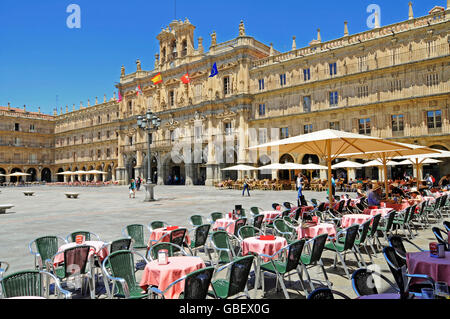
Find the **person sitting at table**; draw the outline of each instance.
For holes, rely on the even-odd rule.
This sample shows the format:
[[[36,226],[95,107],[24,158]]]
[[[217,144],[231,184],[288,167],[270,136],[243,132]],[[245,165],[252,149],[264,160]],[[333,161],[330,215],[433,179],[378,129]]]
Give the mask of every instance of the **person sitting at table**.
[[[357,194],[357,198],[362,198],[366,196],[366,194],[363,190],[362,188],[363,188],[362,184],[358,184],[357,187],[357,191],[356,189]]]
[[[402,198],[406,198],[406,195],[403,190],[398,187],[391,185],[389,186],[390,190],[390,193],[393,195],[397,195]]]
[[[447,189],[447,188],[450,183],[450,174],[446,174],[448,175],[443,176],[440,180],[438,184],[442,189]]]
[[[420,202],[423,201],[423,197],[421,195],[419,191],[415,190],[414,190],[409,193],[410,197],[410,199],[408,201]]]
[[[374,185],[372,189],[369,191],[367,196],[368,200],[368,205],[371,206],[379,206],[382,198],[382,187],[379,185]]]

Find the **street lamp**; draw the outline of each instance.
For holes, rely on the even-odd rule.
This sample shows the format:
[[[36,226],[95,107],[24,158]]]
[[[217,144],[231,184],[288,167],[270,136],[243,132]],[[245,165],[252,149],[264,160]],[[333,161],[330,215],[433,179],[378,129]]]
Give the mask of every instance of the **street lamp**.
[[[151,154],[150,149],[152,141],[152,132],[156,132],[161,125],[161,119],[155,115],[152,111],[147,111],[144,117],[140,115],[137,118],[137,126],[141,129],[147,132],[148,136],[147,155],[148,162],[147,179],[147,184],[143,184],[146,189],[146,197],[143,201],[154,201],[153,189],[156,185],[152,183],[151,172]]]

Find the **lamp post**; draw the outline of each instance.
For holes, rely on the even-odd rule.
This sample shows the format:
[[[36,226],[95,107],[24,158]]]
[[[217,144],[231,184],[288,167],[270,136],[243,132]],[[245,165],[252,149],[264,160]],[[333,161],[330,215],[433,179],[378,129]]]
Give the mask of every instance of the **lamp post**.
[[[147,182],[144,186],[146,190],[146,196],[144,202],[154,201],[154,188],[156,185],[152,183],[151,172],[151,153],[150,149],[152,141],[152,132],[157,131],[161,124],[161,119],[155,115],[151,111],[147,111],[144,117],[139,115],[137,119],[137,127],[147,132],[148,136],[147,155],[148,164],[147,177]]]

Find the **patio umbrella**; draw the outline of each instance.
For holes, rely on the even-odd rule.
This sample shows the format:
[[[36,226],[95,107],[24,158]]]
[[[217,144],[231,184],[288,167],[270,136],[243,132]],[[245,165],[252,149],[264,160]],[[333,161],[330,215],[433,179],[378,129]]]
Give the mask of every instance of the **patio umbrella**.
[[[87,171],[86,174],[103,174],[105,175],[109,173],[105,172],[96,170],[89,170],[91,171]]]
[[[269,165],[263,166],[258,168],[258,170],[297,170],[302,169],[301,166],[303,165],[292,163],[286,163],[282,164],[278,163],[274,163]]]
[[[31,175],[31,174],[19,172],[17,172],[7,175],[4,176],[13,177],[29,176]]]
[[[311,181],[312,178],[312,171],[319,170],[325,170],[329,169],[325,166],[320,165],[312,163],[308,163],[310,164],[301,164],[301,165],[300,169],[308,171],[310,176],[309,175]]]
[[[85,171],[79,170],[81,171],[77,171],[73,172],[73,175],[85,175],[88,173]]]
[[[237,171],[241,172],[246,171],[251,171],[258,170],[258,168],[251,166],[245,165],[239,164],[241,165],[238,165],[222,169],[220,170],[225,171]],[[242,172],[241,174],[241,179],[242,177]]]
[[[442,162],[442,161],[430,158],[426,158],[422,163],[423,165],[426,164],[437,164]],[[409,160],[405,160],[401,162],[396,163],[398,164],[396,165],[413,165],[413,163]]]
[[[371,152],[367,152],[365,153],[361,152],[353,154],[341,154],[340,157],[347,158],[371,159],[376,161],[382,165],[372,165],[366,162],[365,166],[383,166],[383,170],[385,178],[385,182],[386,196],[388,199],[389,195],[387,172],[387,167],[390,159],[400,156],[417,155],[417,154],[436,153],[435,150],[428,148],[423,146],[403,143],[395,143],[401,147],[401,148],[390,150],[382,150]],[[393,165],[398,165],[396,164],[390,163]]]
[[[364,168],[365,167],[382,167],[384,166],[383,163],[377,160],[373,160],[364,164],[362,164]],[[398,162],[392,161],[387,161],[386,164],[386,166],[393,166],[398,165]]]
[[[58,173],[55,175],[74,175],[74,172],[70,171],[66,171]]]
[[[349,169],[356,169],[364,167],[363,164],[351,161],[345,161],[336,164],[332,166],[332,169],[338,169],[343,168],[341,169],[346,169],[347,173],[347,182],[349,178]]]
[[[331,179],[331,166],[332,161],[342,154],[349,153],[365,153],[369,152],[411,149],[397,143],[379,138],[334,130],[327,129],[324,130],[284,139],[268,143],[251,147],[248,149],[266,149],[277,150],[283,153],[290,153],[313,154],[318,156],[327,162],[328,176],[329,202],[333,202]]]

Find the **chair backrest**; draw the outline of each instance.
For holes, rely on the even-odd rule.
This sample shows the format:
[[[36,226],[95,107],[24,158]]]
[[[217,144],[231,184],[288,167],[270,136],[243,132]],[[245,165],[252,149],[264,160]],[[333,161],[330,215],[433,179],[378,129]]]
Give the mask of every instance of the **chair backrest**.
[[[243,239],[244,239],[256,236],[257,230],[252,226],[243,226],[239,229],[238,234],[238,238]]]
[[[35,243],[37,251],[40,255],[42,261],[45,262],[45,260],[50,259],[58,252],[58,237],[56,236],[45,236],[35,239]]]
[[[234,235],[237,236],[238,236],[239,229],[244,226],[246,225],[247,219],[247,218],[243,217],[245,218],[241,218],[235,221]]]
[[[251,267],[254,259],[253,255],[242,257],[235,260],[231,266],[229,274],[229,282],[228,297],[233,296],[241,292],[245,289],[248,280]]]
[[[160,228],[164,228],[165,223],[162,221],[154,221],[150,223],[150,226],[152,230],[154,230]]]
[[[283,205],[284,207],[290,210],[291,208],[291,203],[289,202],[284,202]]]
[[[85,245],[81,245],[73,247],[64,250],[64,265],[65,277],[68,277],[74,274],[74,270],[78,274],[85,274],[87,266],[89,259],[89,252],[92,247]]]
[[[387,217],[386,226],[385,224],[386,231],[389,231],[392,227],[395,216],[398,213],[394,210],[392,210],[392,211],[388,213]]]
[[[134,255],[132,251],[126,250],[121,250],[112,253],[107,256],[107,260],[109,261],[110,270],[113,277],[123,278],[126,282],[129,289],[136,286],[135,268],[134,259]],[[118,283],[117,287],[119,295],[124,295],[124,291],[122,285]]]
[[[440,204],[442,196],[435,199],[434,211],[435,210],[436,210],[440,208]]]
[[[447,196],[446,194],[442,196],[441,197],[439,208],[440,208],[444,207],[447,201]]]
[[[317,288],[308,295],[307,299],[314,300],[333,300],[334,298],[333,294],[331,289],[327,288]]]
[[[338,206],[337,211],[340,213],[342,213],[344,206],[346,202],[345,200],[340,200]],[[338,199],[339,201],[339,196]]]
[[[277,210],[277,207],[280,206],[279,203],[272,203],[272,208],[275,210]]]
[[[328,237],[328,234],[322,234],[313,238],[313,245],[310,257],[310,263],[314,263],[320,260]]]
[[[194,248],[200,247],[205,245],[208,238],[209,233],[211,226],[210,224],[205,224],[197,227],[196,228],[194,234],[195,232]]]
[[[141,247],[146,245],[144,235],[144,225],[140,224],[134,224],[130,225],[127,225],[126,228],[128,234],[134,241],[134,245],[138,247]]]
[[[353,225],[347,228],[346,227],[346,232],[344,246],[344,250],[352,249],[354,244],[354,242],[358,233],[359,227],[359,225]]]
[[[352,277],[352,284],[353,288],[357,294],[357,295],[362,296],[377,294],[379,293],[376,287],[372,272],[368,269],[364,268],[360,268],[353,272]]]
[[[190,217],[190,220],[193,226],[198,226],[203,225],[203,217],[200,215],[194,215]]]
[[[302,207],[298,207],[295,211],[295,213],[294,213],[292,218],[296,221],[298,221],[302,213]]]
[[[438,244],[442,244],[446,245],[447,244],[443,237],[442,232],[444,232],[444,231],[437,227],[432,227],[432,231],[436,238],[436,240],[440,243]]]
[[[25,270],[10,274],[4,277],[1,281],[1,286],[4,299],[5,298],[9,298],[23,296],[34,296],[43,297],[43,291],[42,276],[39,270]]]
[[[253,226],[259,229],[261,229],[263,221],[264,221],[264,215],[260,214],[261,215],[255,215],[253,219]]]
[[[294,242],[289,245],[287,258],[286,263],[286,272],[288,272],[292,270],[297,268],[305,242],[305,239],[301,239]]]
[[[211,220],[214,222],[219,219],[222,219],[223,217],[223,213],[218,212],[214,212],[209,216],[211,216]]]
[[[281,217],[285,217],[290,215],[289,214],[292,212],[289,210],[284,210],[281,215]]]
[[[215,268],[211,266],[212,267],[206,267],[188,274],[185,279],[185,283],[183,295],[183,298],[188,300],[197,299],[206,299],[211,281]]]
[[[395,249],[397,253],[404,257],[406,256],[406,250],[401,237],[397,235],[393,235],[388,238],[389,245]]]
[[[359,234],[359,239],[360,243],[364,243],[366,239],[369,229],[370,225],[372,221],[372,218],[368,220],[361,225],[362,227],[360,228],[362,228]]]
[[[379,213],[372,217],[372,222],[371,226],[370,226],[372,230],[370,235],[372,236],[376,233],[379,223],[381,219],[382,215],[383,214]]]
[[[84,236],[86,241],[90,241],[91,239],[91,232],[87,231],[75,231],[77,232],[72,232],[69,236],[71,237],[69,237],[72,242],[75,242],[77,234],[78,235],[82,235]]]
[[[291,239],[291,234],[294,232],[290,228],[286,223],[284,219],[275,219],[273,223],[275,230],[283,237],[287,239]],[[284,233],[289,233],[289,235],[287,234],[281,234]]]
[[[186,228],[179,228],[175,230],[171,230],[169,238],[170,242],[175,244],[181,247],[183,246],[184,241],[187,230]]]
[[[403,294],[405,290],[405,284],[402,273],[402,267],[406,266],[406,261],[402,261],[398,256],[396,252],[394,247],[384,247],[383,250],[383,254],[391,272],[399,289],[400,289],[400,293]]]
[[[130,238],[120,238],[122,239],[118,239],[111,242],[110,249],[110,253],[121,250],[129,250],[131,245],[132,239]]]
[[[254,216],[259,215],[260,211],[261,210],[257,207],[252,207],[251,206],[250,211]]]
[[[238,210],[240,218],[245,218],[246,216],[246,210],[243,208],[241,208]]]
[[[148,253],[149,254],[145,257],[155,260],[159,257],[158,256],[159,251],[164,249],[168,251],[168,256],[170,257],[174,256],[176,252],[180,251],[181,247],[175,244],[168,242],[160,242],[152,246]]]
[[[314,207],[317,207],[319,205],[317,199],[312,198],[311,200],[310,198],[310,200]]]
[[[409,222],[413,220],[415,218],[416,214],[415,211],[416,213],[417,204],[413,204],[415,205],[410,206],[410,210],[409,215],[407,221]]]
[[[216,247],[222,249],[226,249],[226,251],[222,250],[218,251],[218,255],[219,263],[228,263],[232,261],[231,258],[233,256],[231,243],[230,242],[228,233],[225,231],[217,231],[212,233],[211,238],[212,241]]]
[[[444,221],[443,224],[447,232],[450,232],[450,221]]]
[[[327,202],[321,202],[318,207],[318,211],[323,212],[327,209],[325,207],[326,203]]]

